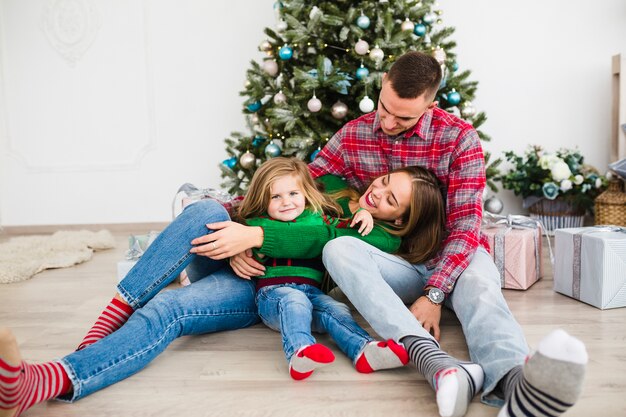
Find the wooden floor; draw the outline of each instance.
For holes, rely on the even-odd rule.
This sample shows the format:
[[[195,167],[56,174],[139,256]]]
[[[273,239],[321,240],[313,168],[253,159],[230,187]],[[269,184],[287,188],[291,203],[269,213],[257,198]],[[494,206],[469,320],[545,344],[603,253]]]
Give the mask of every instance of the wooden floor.
[[[342,353],[324,335],[318,339],[335,349],[337,360],[333,365],[319,370],[307,381],[295,382],[289,377],[278,335],[261,324],[248,329],[211,335],[181,338],[144,370],[130,378],[70,405],[54,401],[38,405],[24,413],[24,417],[119,416],[258,416],[286,417],[303,416],[438,416],[433,391],[420,375],[410,367],[367,375],[357,373]],[[46,361],[63,356],[75,348],[113,293],[116,282],[116,262],[123,258],[128,233],[146,230],[130,230],[115,233],[119,248],[96,253],[92,260],[76,267],[42,272],[26,282],[0,285],[0,326],[10,326],[17,336],[23,356],[30,361]],[[534,347],[544,334],[557,326],[583,340],[588,348],[590,359],[582,398],[566,416],[626,416],[626,308],[603,311],[553,292],[550,266],[544,255],[547,276],[526,292],[506,290],[505,295],[515,316],[522,326],[530,346]],[[442,348],[460,358],[469,358],[459,323],[450,312],[445,312],[442,322]],[[467,416],[495,416],[498,411],[474,399]],[[359,319],[366,329],[371,330],[363,320]]]

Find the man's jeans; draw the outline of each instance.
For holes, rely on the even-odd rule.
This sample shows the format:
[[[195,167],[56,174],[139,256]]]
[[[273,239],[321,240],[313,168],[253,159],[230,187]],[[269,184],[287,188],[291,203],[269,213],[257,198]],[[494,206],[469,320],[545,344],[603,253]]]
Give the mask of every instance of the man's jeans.
[[[403,336],[412,335],[433,338],[422,327],[405,305],[413,302],[423,294],[423,289],[432,273],[423,265],[413,265],[396,256],[385,253],[364,242],[352,237],[340,237],[331,241],[324,247],[323,262],[334,280],[351,302],[377,333],[385,339],[400,340]],[[523,363],[528,353],[528,348],[521,328],[512,315],[501,292],[499,274],[489,254],[480,247],[474,255],[469,265],[459,278],[452,293],[446,300],[445,305],[453,310],[461,323],[472,361],[481,365],[485,373],[482,400],[488,405],[503,406],[503,400],[492,393],[500,379],[512,368]]]
[[[349,310],[348,306],[323,293],[319,288],[305,284],[286,284],[263,287],[258,291],[257,299],[259,314],[264,323],[272,329],[281,332],[283,349],[288,362],[300,348],[317,343],[311,332],[328,333],[335,341],[341,350],[354,362],[367,343],[374,340],[355,321]]]
[[[189,253],[192,240],[209,232],[205,225],[214,222],[229,220],[228,215],[222,206],[211,200],[203,200],[189,206],[162,232],[118,286],[118,290],[130,305],[136,310],[122,327],[110,335],[80,351],[72,353],[60,360],[72,383],[74,393],[59,399],[74,401],[128,377],[145,367],[175,339],[184,335],[195,335],[246,327],[259,322],[255,301],[255,287],[253,282],[238,278],[224,261],[215,261]],[[158,293],[161,289],[173,281],[184,268],[193,261],[192,285]]]

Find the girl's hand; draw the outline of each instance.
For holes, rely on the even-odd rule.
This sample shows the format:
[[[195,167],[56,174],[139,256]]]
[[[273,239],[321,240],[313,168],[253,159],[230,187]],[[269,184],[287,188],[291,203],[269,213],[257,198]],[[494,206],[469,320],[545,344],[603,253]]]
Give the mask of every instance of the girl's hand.
[[[350,224],[350,227],[354,227],[356,224],[360,223],[358,231],[362,236],[368,235],[372,230],[374,226],[374,221],[372,215],[367,210],[363,209],[359,209],[355,215],[354,215]]]
[[[250,279],[255,276],[259,276],[264,274],[265,268],[262,264],[255,260],[251,250],[246,250],[245,252],[232,256],[229,261],[231,267],[237,276],[244,279]]]
[[[255,226],[247,226],[231,221],[226,221],[206,225],[209,230],[215,231],[195,239],[190,243],[195,246],[189,251],[201,256],[205,256],[215,260],[222,260],[255,247],[261,247],[263,243],[263,231],[261,227]]]

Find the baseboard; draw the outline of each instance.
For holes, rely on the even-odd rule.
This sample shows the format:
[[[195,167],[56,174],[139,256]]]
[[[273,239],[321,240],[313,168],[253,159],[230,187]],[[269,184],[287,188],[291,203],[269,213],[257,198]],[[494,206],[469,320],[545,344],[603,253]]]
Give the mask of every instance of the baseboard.
[[[0,227],[0,235],[10,236],[40,234],[50,234],[60,230],[89,230],[96,231],[104,229],[108,230],[113,233],[146,233],[150,231],[159,231],[164,229],[170,223],[164,222],[154,222],[150,223],[126,223],[104,224],[82,224],[60,225],[34,225],[30,226],[26,225],[10,226]]]

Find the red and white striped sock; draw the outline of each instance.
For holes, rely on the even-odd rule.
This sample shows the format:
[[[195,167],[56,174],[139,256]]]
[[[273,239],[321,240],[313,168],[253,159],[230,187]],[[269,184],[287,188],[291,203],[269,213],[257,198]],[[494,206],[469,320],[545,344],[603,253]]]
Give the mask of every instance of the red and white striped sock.
[[[17,366],[11,365],[0,358],[0,417],[17,417],[25,410],[40,402],[50,399],[69,392],[71,384],[67,374],[60,363],[52,362],[41,364],[28,364],[23,361]]]
[[[121,327],[128,319],[134,310],[131,306],[116,298],[113,298],[103,311],[76,350],[81,350],[86,347],[109,335]]]
[[[302,380],[308,378],[313,373],[315,369],[332,363],[335,359],[333,352],[330,349],[323,345],[317,343],[312,345],[300,348],[290,359],[289,369],[291,377],[296,380]]]
[[[401,367],[407,364],[409,360],[408,354],[405,348],[393,340],[389,340],[385,342],[378,341],[369,342],[357,358],[355,362],[355,367],[358,372],[363,373],[370,373],[379,370],[396,368]]]

